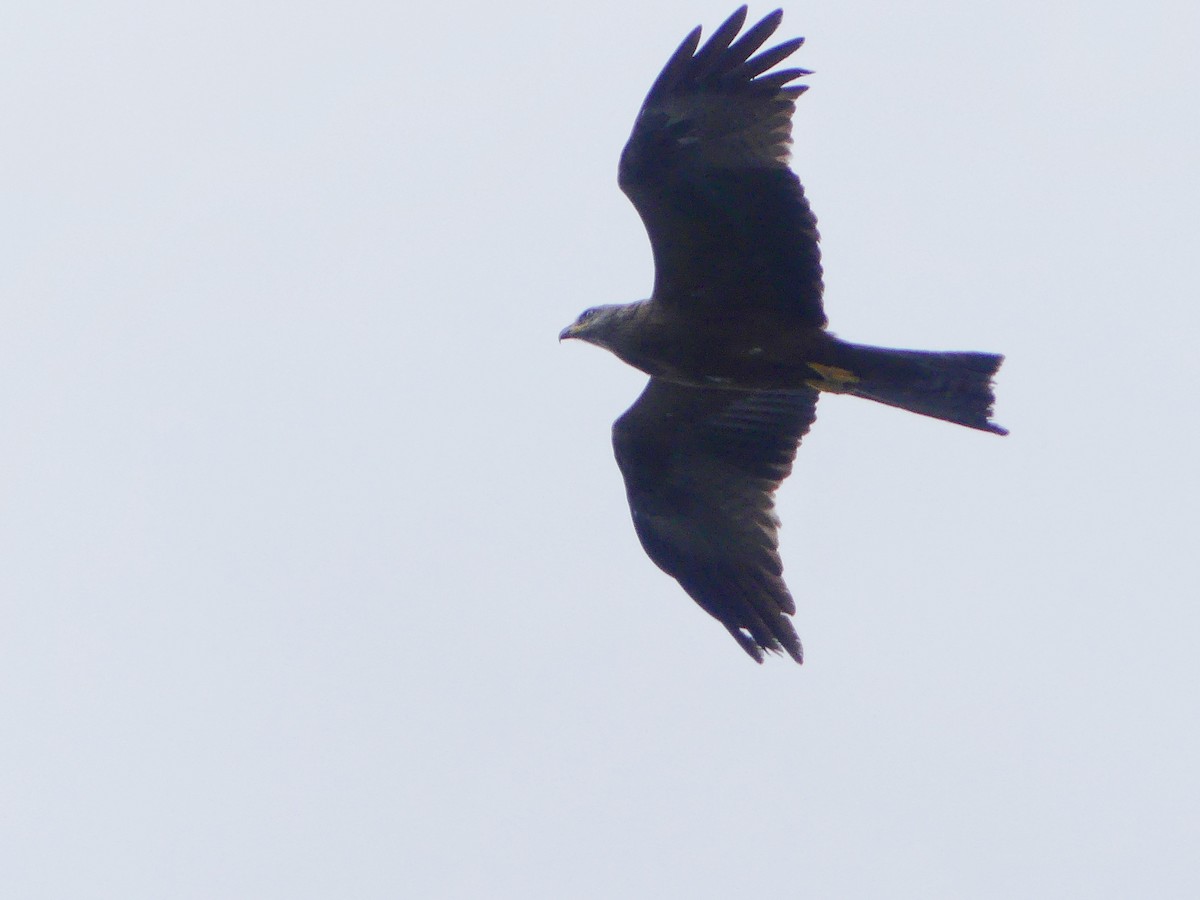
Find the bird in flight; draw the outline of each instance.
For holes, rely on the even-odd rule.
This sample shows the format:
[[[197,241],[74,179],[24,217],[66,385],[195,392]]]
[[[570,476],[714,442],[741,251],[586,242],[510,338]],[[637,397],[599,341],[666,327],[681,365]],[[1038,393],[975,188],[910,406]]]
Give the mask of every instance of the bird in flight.
[[[773,493],[790,472],[799,442],[812,425],[820,391],[853,395],[998,435],[1007,432],[992,421],[992,379],[1004,357],[991,353],[899,350],[851,344],[827,332],[817,226],[799,180],[788,165],[794,102],[808,87],[792,83],[811,71],[775,68],[804,42],[798,37],[755,55],[781,24],[779,9],[741,34],[748,10],[743,5],[701,47],[699,26],[685,38],[650,88],[620,159],[619,185],[637,209],[649,235],[656,270],[652,294],[647,300],[589,308],[559,335],[601,346],[651,377],[641,396],[612,426],[615,456],[624,480],[635,529],[645,551],[760,664],[765,652],[786,653],[800,664],[804,651],[790,619],[796,607],[782,576]]]

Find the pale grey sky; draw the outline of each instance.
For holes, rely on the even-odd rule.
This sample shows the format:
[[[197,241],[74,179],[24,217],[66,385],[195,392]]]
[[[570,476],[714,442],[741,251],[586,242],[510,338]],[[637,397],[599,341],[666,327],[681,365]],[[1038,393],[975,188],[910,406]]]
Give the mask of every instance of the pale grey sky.
[[[788,6],[780,36],[807,35],[797,63],[818,70],[797,110],[795,164],[822,223],[831,327],[846,338],[890,346],[1004,351],[996,419],[1013,431],[1003,440],[852,399],[828,397],[780,495],[783,552],[807,663],[754,665],[639,549],[608,440],[611,421],[635,399],[644,378],[602,352],[555,339],[584,306],[644,297],[653,276],[647,239],[615,181],[616,159],[650,80],[691,26],[720,24],[734,1],[599,4],[68,3],[15,0],[0,15],[0,422],[0,883],[12,898],[775,897],[1167,898],[1200,896],[1197,514],[1197,268],[1200,137],[1195,3],[816,2]]]

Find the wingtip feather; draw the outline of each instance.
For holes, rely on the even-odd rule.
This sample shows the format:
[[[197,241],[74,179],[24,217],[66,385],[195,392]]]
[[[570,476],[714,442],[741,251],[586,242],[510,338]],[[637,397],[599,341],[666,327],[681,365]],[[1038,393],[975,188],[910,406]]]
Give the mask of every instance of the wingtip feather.
[[[698,79],[708,75],[713,67],[719,63],[744,25],[748,10],[747,6],[743,5],[718,27],[704,44],[693,56],[691,63],[693,77]]]
[[[653,100],[670,91],[674,84],[691,64],[702,36],[702,26],[696,26],[683,40],[666,63],[647,94],[647,102]]]
[[[774,33],[778,28],[782,20],[782,10],[778,10],[765,17],[753,26],[727,48],[724,54],[727,69],[733,69],[745,63]]]

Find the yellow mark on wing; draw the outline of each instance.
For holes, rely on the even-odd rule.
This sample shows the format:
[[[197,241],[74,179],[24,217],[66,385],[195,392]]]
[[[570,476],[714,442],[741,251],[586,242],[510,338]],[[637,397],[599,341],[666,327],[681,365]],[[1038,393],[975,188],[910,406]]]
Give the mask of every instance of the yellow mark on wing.
[[[815,363],[807,363],[808,367],[821,376],[820,380],[816,379],[808,380],[807,385],[821,391],[840,393],[849,391],[852,385],[862,380],[852,372],[843,368]]]

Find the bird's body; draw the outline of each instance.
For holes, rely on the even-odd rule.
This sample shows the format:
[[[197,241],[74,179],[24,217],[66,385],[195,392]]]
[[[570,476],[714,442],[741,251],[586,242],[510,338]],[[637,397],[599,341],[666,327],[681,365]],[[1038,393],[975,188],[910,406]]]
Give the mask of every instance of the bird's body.
[[[991,380],[1003,357],[988,353],[897,350],[851,344],[827,332],[816,222],[799,181],[787,165],[792,112],[803,87],[789,85],[806,70],[769,71],[803,43],[797,38],[752,57],[780,24],[782,12],[773,13],[738,37],[747,12],[743,6],[701,48],[696,28],[666,64],[644,103],[621,159],[619,182],[646,224],[655,258],[655,286],[650,300],[590,308],[560,335],[600,345],[652,377],[640,399],[614,424],[613,438],[637,533],[648,555],[726,628],[752,657],[761,662],[764,650],[787,652],[799,663],[803,652],[789,618],[795,606],[782,578],[772,494],[790,471],[797,445],[813,421],[819,391],[851,394],[985,431],[1006,433],[991,421]]]
[[[592,341],[647,374],[677,383],[700,387],[724,387],[750,389],[774,389],[804,386],[816,373],[796,367],[798,359],[833,365],[838,341],[824,330],[810,329],[799,331],[779,326],[767,320],[723,319],[698,321],[670,305],[649,301],[641,301],[611,308],[605,332]],[[677,340],[680,331],[687,329],[691,337],[685,342]]]

